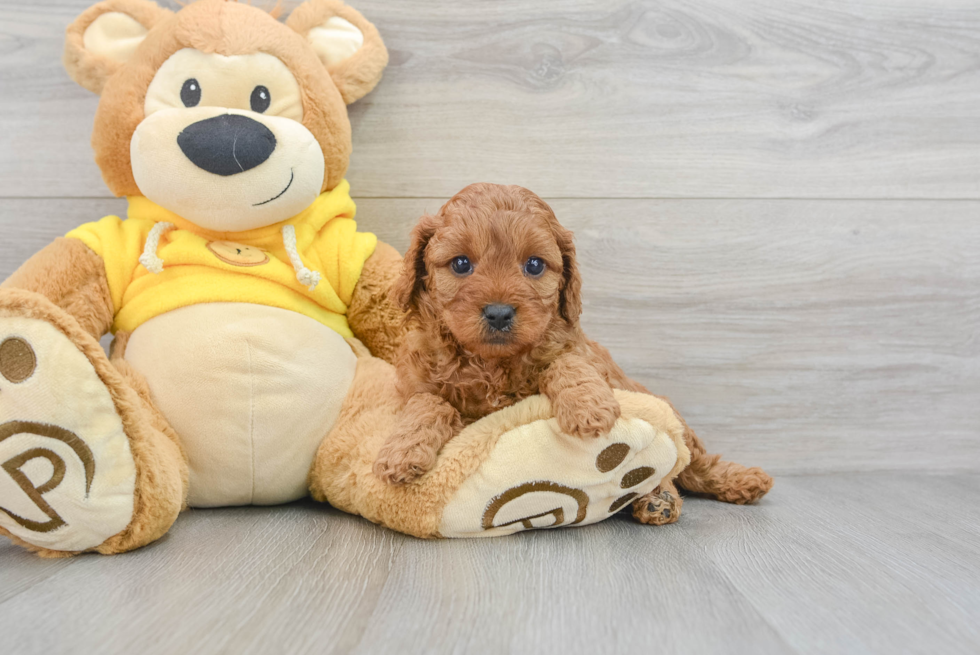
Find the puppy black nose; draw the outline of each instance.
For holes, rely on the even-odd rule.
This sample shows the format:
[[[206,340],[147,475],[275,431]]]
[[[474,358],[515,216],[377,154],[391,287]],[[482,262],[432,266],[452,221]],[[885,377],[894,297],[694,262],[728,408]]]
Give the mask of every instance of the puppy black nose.
[[[490,328],[499,331],[506,331],[511,327],[515,314],[515,308],[511,305],[497,303],[486,305],[483,309],[483,313],[484,319]]]
[[[189,160],[203,170],[222,176],[228,176],[249,170],[265,162],[276,148],[275,135],[263,124],[246,116],[235,114],[223,114],[191,124],[182,131],[177,138],[178,145]]]

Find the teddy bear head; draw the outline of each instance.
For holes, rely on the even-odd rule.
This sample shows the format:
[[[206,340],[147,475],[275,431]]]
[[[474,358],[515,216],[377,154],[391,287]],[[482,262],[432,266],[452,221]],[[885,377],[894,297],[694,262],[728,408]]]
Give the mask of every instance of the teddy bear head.
[[[352,146],[346,105],[369,93],[378,82],[389,57],[377,29],[356,11],[337,0],[309,0],[295,9],[284,24],[267,11],[231,0],[197,0],[173,13],[148,0],[103,0],[82,13],[67,30],[64,64],[75,82],[101,95],[92,138],[96,159],[107,185],[117,195],[139,195],[211,231],[236,232],[278,223],[304,210],[322,193],[340,184],[346,171]]]

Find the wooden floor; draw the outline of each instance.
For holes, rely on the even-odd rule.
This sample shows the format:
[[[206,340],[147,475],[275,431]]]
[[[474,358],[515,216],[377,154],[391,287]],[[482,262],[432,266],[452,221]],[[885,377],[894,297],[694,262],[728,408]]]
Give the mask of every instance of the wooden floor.
[[[403,250],[411,224],[469,182],[520,183],[541,194],[575,233],[585,280],[583,324],[636,379],[670,398],[715,451],[777,473],[776,489],[757,507],[740,508],[689,498],[680,524],[655,530],[618,518],[588,528],[541,532],[492,541],[421,542],[315,504],[187,512],[162,542],[128,555],[47,561],[0,542],[0,654],[12,653],[551,653],[980,653],[980,79],[980,4],[975,0],[549,0],[348,0],[379,26],[392,59],[379,89],[351,107],[355,151],[348,174],[362,227]],[[126,208],[105,189],[88,141],[98,98],[71,83],[60,64],[65,26],[94,0],[0,0],[0,279],[44,245],[79,224]]]
[[[737,508],[706,500],[688,499],[681,523],[661,529],[635,524],[625,515],[585,528],[527,533],[501,539],[430,542],[406,537],[313,503],[280,507],[190,511],[182,517],[166,539],[138,552],[112,557],[86,556],[68,560],[40,560],[8,545],[0,545],[0,633],[9,653],[328,653],[695,653],[977,653],[980,647],[980,476],[974,474],[918,475],[880,473],[785,477],[760,506]]]

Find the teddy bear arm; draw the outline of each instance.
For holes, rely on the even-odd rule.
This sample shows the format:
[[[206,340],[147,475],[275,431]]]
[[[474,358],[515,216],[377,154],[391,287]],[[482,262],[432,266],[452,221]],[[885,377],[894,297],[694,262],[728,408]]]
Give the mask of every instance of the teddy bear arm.
[[[101,258],[85,244],[76,239],[58,238],[33,256],[0,285],[0,289],[22,289],[42,295],[75,318],[84,330],[98,339],[109,331],[114,313],[105,267]]]
[[[403,311],[392,299],[389,292],[401,272],[403,258],[393,247],[379,241],[374,253],[366,261],[352,296],[347,315],[349,326],[356,337],[365,344],[374,356],[392,362],[399,346],[407,331]]]

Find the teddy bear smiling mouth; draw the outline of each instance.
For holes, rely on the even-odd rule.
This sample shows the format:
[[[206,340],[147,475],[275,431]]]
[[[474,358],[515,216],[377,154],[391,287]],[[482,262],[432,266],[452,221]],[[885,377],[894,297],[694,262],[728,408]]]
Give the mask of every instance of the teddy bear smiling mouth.
[[[291,186],[295,178],[294,170],[291,167],[290,172],[290,179],[286,186],[280,193],[273,197],[267,200],[257,203],[256,203],[251,206],[259,206],[267,204],[279,198],[286,193]]]

